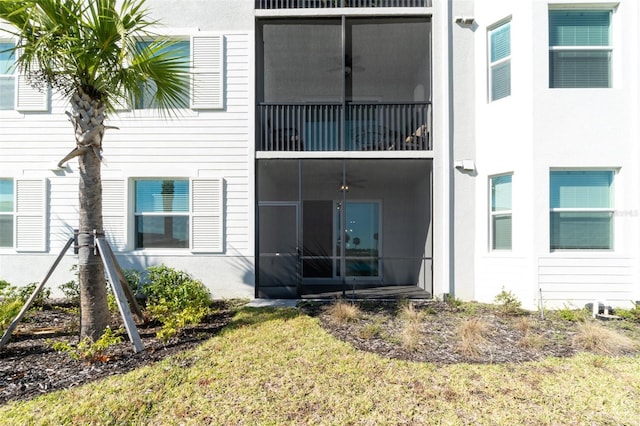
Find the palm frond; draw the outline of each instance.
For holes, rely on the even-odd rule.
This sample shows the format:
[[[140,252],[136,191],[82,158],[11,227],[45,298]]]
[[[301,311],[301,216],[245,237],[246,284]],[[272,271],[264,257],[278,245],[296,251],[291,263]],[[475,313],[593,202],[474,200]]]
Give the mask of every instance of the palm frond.
[[[10,24],[12,28],[9,32],[16,40],[17,65],[21,71],[31,78],[32,84],[48,85],[68,96],[80,88],[94,98],[102,101],[112,110],[121,99],[132,100],[142,95],[145,85],[152,84],[155,90],[146,94],[152,97],[154,106],[161,112],[171,112],[181,106],[188,91],[189,71],[187,58],[169,49],[171,41],[154,33],[153,28],[158,22],[150,18],[143,0],[0,0],[0,18]],[[141,39],[152,40],[145,48],[139,48]]]

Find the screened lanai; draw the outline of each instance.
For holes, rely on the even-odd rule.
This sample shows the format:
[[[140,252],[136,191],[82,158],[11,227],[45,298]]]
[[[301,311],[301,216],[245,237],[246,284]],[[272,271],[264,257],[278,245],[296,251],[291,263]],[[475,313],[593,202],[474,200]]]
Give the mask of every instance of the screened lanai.
[[[431,17],[336,17],[321,18],[260,19],[257,25],[257,150],[262,151],[423,151],[432,149],[431,58]]]
[[[257,180],[258,203],[257,214],[258,271],[256,293],[257,297],[310,297],[342,294],[363,297],[429,297],[432,293],[432,226],[431,199],[432,161],[428,159],[267,159],[258,161]]]

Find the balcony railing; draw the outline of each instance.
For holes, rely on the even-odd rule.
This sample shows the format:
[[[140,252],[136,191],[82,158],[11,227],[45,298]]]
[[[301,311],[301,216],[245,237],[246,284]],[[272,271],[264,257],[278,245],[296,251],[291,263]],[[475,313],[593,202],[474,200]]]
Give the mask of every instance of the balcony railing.
[[[349,7],[353,8],[374,7],[430,7],[433,0],[256,0],[256,9],[303,9],[334,8]]]
[[[396,103],[355,103],[337,104],[282,104],[264,103],[259,105],[260,134],[258,150],[265,151],[383,151],[390,150],[413,151],[432,150],[432,105],[428,102]]]

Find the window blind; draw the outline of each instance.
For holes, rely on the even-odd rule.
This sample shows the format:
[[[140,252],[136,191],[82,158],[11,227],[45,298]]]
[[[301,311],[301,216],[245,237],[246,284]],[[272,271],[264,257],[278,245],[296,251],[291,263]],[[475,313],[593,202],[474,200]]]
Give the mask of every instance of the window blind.
[[[497,211],[511,210],[512,200],[512,175],[505,175],[492,178],[492,211],[496,212]]]
[[[490,56],[491,100],[494,101],[505,97],[511,95],[511,66],[509,58],[511,54],[510,31],[510,23],[506,23],[490,32]]]
[[[550,10],[549,15],[549,41],[550,51],[549,56],[550,88],[586,88],[611,87],[611,37],[610,32],[611,10],[592,10],[588,11],[562,10]]]
[[[605,250],[613,248],[613,211],[602,211],[602,209],[612,209],[613,203],[611,190],[613,179],[613,171],[557,171],[550,174],[550,243],[551,249],[582,249]]]
[[[612,208],[611,186],[613,181],[613,172],[609,171],[553,171],[550,177],[550,208]]]
[[[137,180],[135,183],[136,209],[136,213],[189,212],[189,180]]]

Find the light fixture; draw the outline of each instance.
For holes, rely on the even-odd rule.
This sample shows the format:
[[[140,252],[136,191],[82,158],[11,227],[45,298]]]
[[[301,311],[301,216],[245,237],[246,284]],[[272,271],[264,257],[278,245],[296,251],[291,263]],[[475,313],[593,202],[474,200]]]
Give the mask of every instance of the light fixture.
[[[474,24],[475,20],[473,17],[463,16],[457,16],[454,21],[456,24],[463,25],[470,25]]]
[[[348,192],[349,190],[349,184],[347,183],[345,184],[340,184],[339,187],[339,191],[342,192]]]
[[[456,169],[459,169],[465,171],[475,171],[475,164],[473,160],[469,159],[466,159],[462,160],[456,161],[454,165]]]

